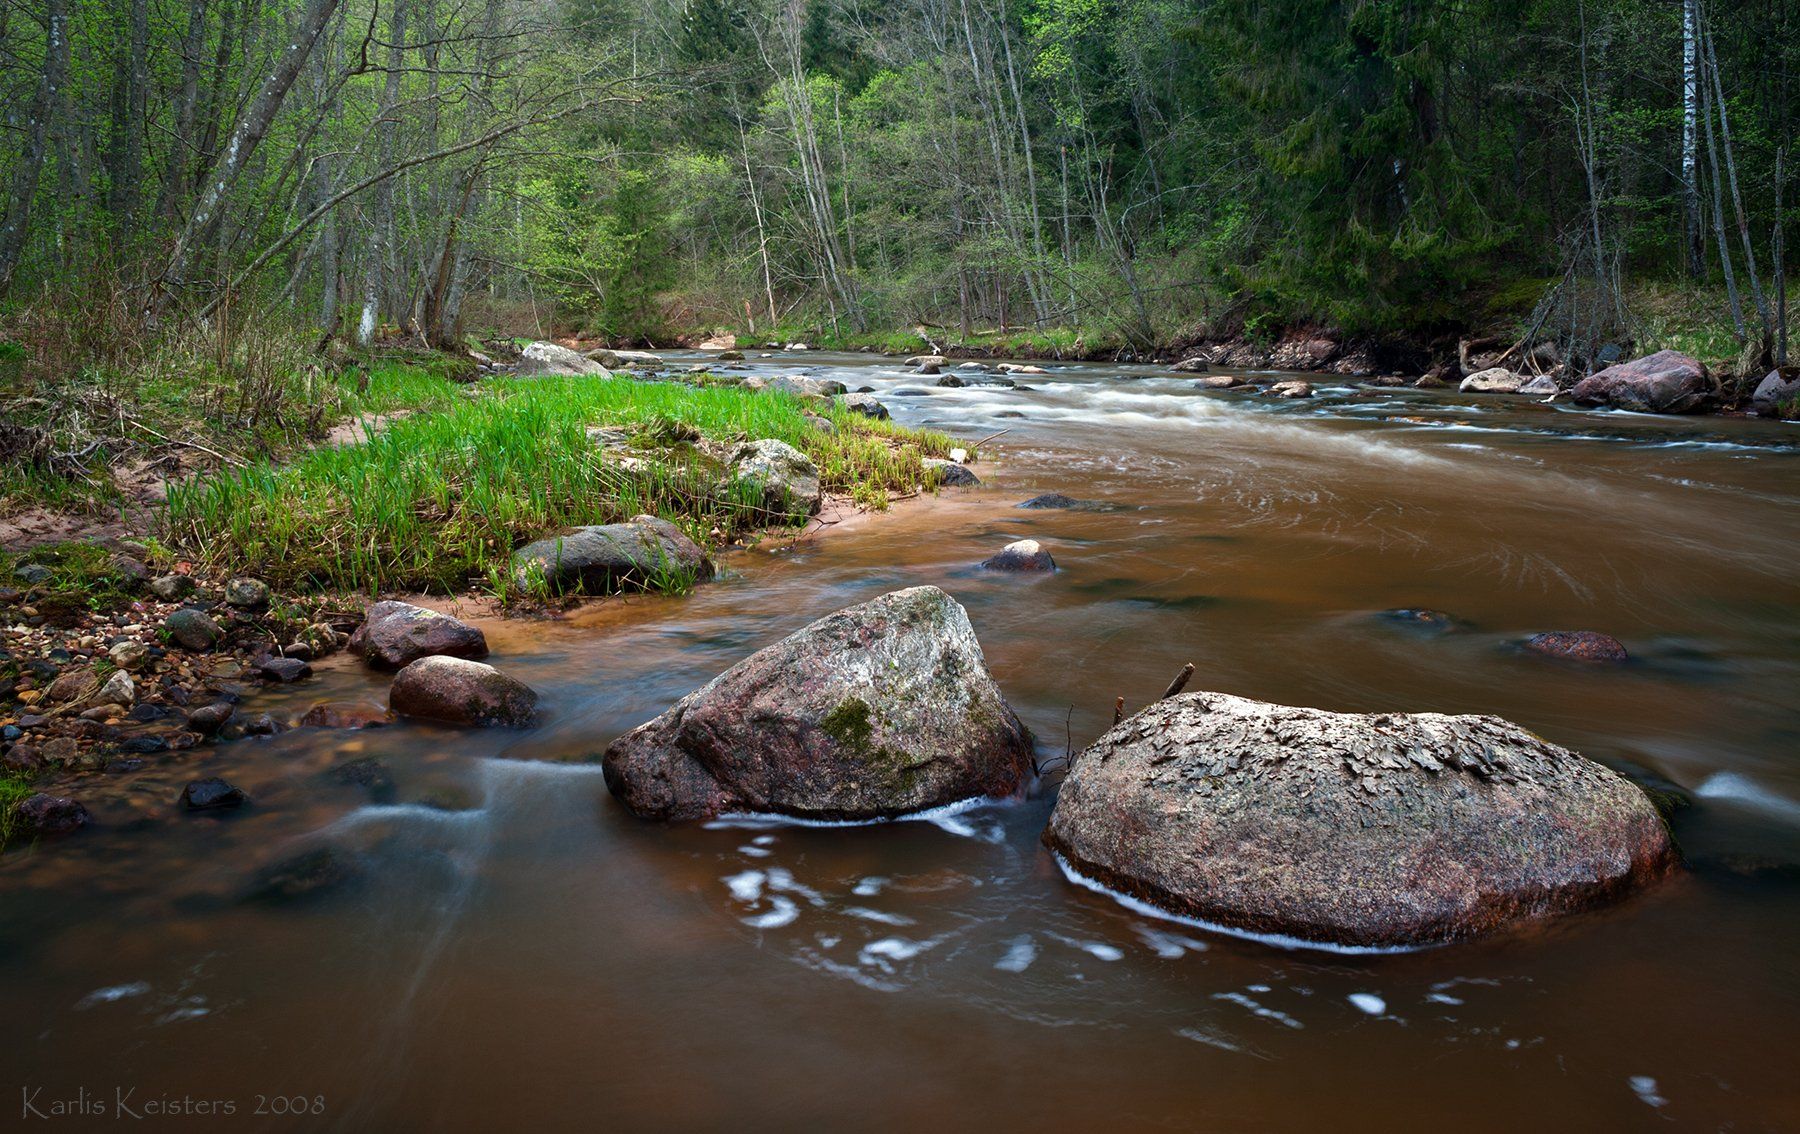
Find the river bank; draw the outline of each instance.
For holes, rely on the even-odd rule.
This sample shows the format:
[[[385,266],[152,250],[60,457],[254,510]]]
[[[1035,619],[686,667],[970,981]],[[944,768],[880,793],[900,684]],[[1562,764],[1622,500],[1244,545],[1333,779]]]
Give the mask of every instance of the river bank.
[[[54,789],[89,795],[112,774],[218,742],[275,734],[302,722],[237,707],[267,688],[308,680],[314,664],[342,649],[373,597],[418,589],[488,601],[516,616],[556,614],[589,595],[642,590],[682,593],[712,576],[719,553],[786,541],[792,531],[831,526],[936,488],[953,465],[947,436],[896,426],[866,408],[785,389],[709,387],[702,373],[663,383],[597,374],[516,378],[497,371],[472,384],[403,371],[389,371],[369,399],[383,408],[326,432],[321,443],[172,482],[164,498],[82,532],[79,519],[65,517],[54,533],[85,538],[0,547],[0,681],[0,758],[6,773],[0,827],[22,838],[60,834],[81,822],[72,805],[33,823],[13,821],[33,796]],[[572,573],[559,536],[616,531],[633,540],[645,515],[666,526],[641,561]],[[521,559],[542,536],[552,539],[550,567]],[[313,724],[340,723],[329,709]]]

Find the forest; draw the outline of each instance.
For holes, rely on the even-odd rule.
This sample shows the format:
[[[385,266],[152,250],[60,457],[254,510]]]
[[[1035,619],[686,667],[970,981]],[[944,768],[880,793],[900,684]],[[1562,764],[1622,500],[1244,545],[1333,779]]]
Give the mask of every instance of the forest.
[[[1730,4],[1688,0],[1345,0],[1294,5],[1238,0],[341,0],[11,0],[0,15],[3,223],[0,229],[0,326],[18,365],[39,371],[140,366],[155,344],[204,336],[227,366],[246,327],[263,344],[408,342],[455,352],[482,338],[579,333],[620,345],[718,333],[906,350],[998,332],[1045,355],[1152,354],[1173,344],[1308,326],[1428,342],[1489,330],[1552,341],[1579,359],[1621,342],[1678,345],[1749,372],[1785,359],[1797,7],[1791,0]]]

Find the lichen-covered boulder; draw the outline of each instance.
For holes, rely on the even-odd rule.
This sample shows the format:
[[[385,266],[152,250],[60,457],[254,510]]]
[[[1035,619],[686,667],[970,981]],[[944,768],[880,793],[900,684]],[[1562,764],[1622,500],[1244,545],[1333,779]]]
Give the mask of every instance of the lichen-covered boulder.
[[[420,658],[430,656],[452,656],[475,660],[486,657],[489,649],[483,632],[451,616],[405,602],[383,601],[370,606],[363,622],[351,636],[347,649],[377,668],[398,669]]]
[[[412,662],[397,673],[389,692],[389,708],[397,715],[468,726],[500,725],[518,727],[529,725],[535,717],[538,695],[529,686],[483,663],[455,657],[433,656]]]
[[[730,812],[759,812],[820,819],[853,820],[892,817],[976,797],[1014,795],[1027,783],[1033,769],[1030,735],[1003,700],[962,607],[935,586],[899,590],[823,618],[737,664],[657,718],[615,740],[602,757],[606,783],[627,808],[644,819],[698,820]]]
[[[587,375],[603,377],[609,375],[605,366],[570,349],[549,342],[534,342],[525,347],[515,371],[521,376],[576,376]]]
[[[776,439],[763,439],[741,443],[730,454],[726,485],[750,486],[758,495],[758,509],[772,516],[786,518],[811,516],[819,511],[824,500],[818,468],[810,458],[786,443]]]
[[[1459,392],[1468,393],[1493,393],[1514,394],[1519,393],[1525,381],[1523,376],[1504,368],[1494,367],[1471,374],[1460,382]]]
[[[1694,412],[1703,409],[1714,393],[1713,384],[1704,365],[1689,355],[1674,350],[1663,350],[1640,359],[1606,368],[1578,382],[1571,391],[1572,400],[1583,406],[1603,406],[1639,412],[1676,414]]]
[[[1429,714],[1342,714],[1270,704],[1214,693],[1192,693],[1159,702],[1110,730],[1078,756],[1062,788],[1044,840],[1079,875],[1172,912],[1243,931],[1345,946],[1416,946],[1462,939],[1593,905],[1664,874],[1677,858],[1661,816],[1642,791],[1616,773],[1496,717]]]
[[[608,594],[628,589],[645,589],[675,580],[702,581],[713,578],[714,568],[701,547],[672,524],[655,516],[639,515],[627,523],[582,527],[566,535],[537,540],[516,551],[512,559],[514,583],[527,590],[541,582],[560,593],[578,587],[590,594]]]

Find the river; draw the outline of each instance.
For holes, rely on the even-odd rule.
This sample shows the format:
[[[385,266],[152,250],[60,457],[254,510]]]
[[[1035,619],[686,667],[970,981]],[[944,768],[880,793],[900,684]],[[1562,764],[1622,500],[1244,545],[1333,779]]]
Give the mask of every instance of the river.
[[[723,579],[683,597],[611,600],[555,622],[487,623],[496,663],[543,693],[545,724],[521,733],[404,725],[355,733],[303,729],[206,751],[185,765],[134,773],[126,803],[96,809],[99,831],[0,861],[0,989],[12,1038],[5,1079],[51,1102],[232,1100],[233,1117],[145,1119],[151,1127],[373,1130],[1283,1130],[1800,1128],[1800,429],[1775,423],[1589,413],[1520,399],[1378,389],[1318,377],[1319,397],[1290,403],[1204,390],[1155,368],[1082,364],[1023,379],[1035,390],[940,389],[878,358],[802,355],[807,373],[875,387],[899,420],[983,439],[982,489],[944,492],[797,544],[728,555]],[[1028,799],[880,826],[814,827],[739,822],[668,828],[635,821],[610,799],[593,760],[610,740],[757,648],[830,611],[920,582],[942,586],[966,606],[999,683],[1050,759],[1105,729],[1117,695],[1139,705],[1193,661],[1193,687],[1325,709],[1495,713],[1604,762],[1664,776],[1695,796],[1672,822],[1690,868],[1648,894],[1523,935],[1404,954],[1363,956],[1280,948],[1155,918],[1069,883],[1037,841],[1054,800],[1054,777]],[[266,864],[323,843],[357,866],[354,879],[302,902],[241,901],[247,880]],[[1543,629],[1600,629],[1628,644],[1630,666],[1582,669],[1519,655],[1517,640]],[[341,657],[255,706],[295,715],[316,699],[383,701],[382,682]],[[1005,542],[1030,537],[1048,545],[1062,569],[1049,577],[985,576],[972,566]],[[224,819],[176,813],[181,782],[225,774],[256,802]],[[393,770],[398,803],[380,807],[320,774],[345,757],[373,755]],[[1436,607],[1460,620],[1453,632],[1432,633],[1379,616],[1394,607]],[[1110,511],[1021,511],[1018,502],[1050,490],[1118,506]],[[61,1123],[113,1128],[113,1110]],[[751,364],[764,374],[795,369],[793,358]]]

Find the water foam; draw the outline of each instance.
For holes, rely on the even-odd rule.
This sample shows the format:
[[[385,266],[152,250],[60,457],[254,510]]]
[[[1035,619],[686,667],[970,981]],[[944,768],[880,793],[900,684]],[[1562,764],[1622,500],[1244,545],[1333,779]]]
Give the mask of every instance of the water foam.
[[[1079,873],[1060,853],[1052,852],[1052,856],[1068,880],[1075,884],[1107,897],[1132,912],[1287,950],[1312,950],[1348,955],[1377,955],[1400,954],[1423,951],[1434,946],[1358,946],[1308,940],[1280,934],[1259,933],[1174,913],[1109,888],[1099,882]]]
[[[1730,801],[1741,804],[1795,825],[1800,825],[1800,804],[1763,788],[1747,777],[1735,772],[1719,772],[1709,777],[1694,792],[1701,798]]]

